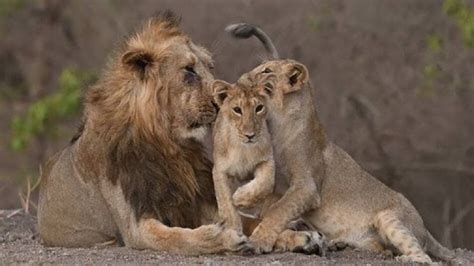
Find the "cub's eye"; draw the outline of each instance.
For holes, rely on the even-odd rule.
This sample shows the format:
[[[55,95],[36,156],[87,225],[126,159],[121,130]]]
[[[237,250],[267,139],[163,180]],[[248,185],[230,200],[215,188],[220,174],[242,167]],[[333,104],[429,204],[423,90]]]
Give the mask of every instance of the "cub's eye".
[[[195,71],[194,66],[189,65],[191,66],[186,66],[184,69],[185,74],[184,77],[184,82],[188,84],[192,84],[199,80],[199,77]]]
[[[266,68],[261,72],[264,73],[271,73],[272,72],[271,69],[267,68]]]
[[[260,104],[260,106],[259,104],[256,108],[256,113],[260,113],[262,110],[263,112],[264,106]]]
[[[240,107],[234,107],[233,110],[236,114],[241,115],[242,113],[242,111]]]

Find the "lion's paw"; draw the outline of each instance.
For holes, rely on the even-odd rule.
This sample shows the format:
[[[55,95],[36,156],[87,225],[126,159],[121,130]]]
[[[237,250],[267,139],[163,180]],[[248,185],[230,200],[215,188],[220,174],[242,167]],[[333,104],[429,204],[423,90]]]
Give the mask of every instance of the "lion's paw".
[[[206,242],[213,241],[217,241],[224,231],[224,228],[222,224],[208,224],[210,225],[205,225],[201,226],[195,230],[195,232],[199,237],[199,241]]]
[[[222,236],[223,241],[223,245],[227,251],[238,252],[242,252],[245,254],[252,252],[252,248],[247,237],[244,234],[232,229],[225,229]]]

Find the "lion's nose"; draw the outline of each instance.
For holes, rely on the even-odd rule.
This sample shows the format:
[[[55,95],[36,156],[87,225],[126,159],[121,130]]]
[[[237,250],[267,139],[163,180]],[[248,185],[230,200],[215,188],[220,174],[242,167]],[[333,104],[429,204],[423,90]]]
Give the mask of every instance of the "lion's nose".
[[[255,136],[255,133],[250,133],[252,134],[245,134],[245,136],[246,136],[248,140],[252,140]]]

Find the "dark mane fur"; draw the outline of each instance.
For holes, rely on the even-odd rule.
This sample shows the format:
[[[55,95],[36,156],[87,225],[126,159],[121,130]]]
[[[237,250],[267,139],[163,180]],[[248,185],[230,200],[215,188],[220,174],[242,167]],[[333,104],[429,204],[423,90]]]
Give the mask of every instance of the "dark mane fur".
[[[200,207],[205,202],[212,204],[215,200],[212,179],[211,162],[203,156],[201,144],[190,140],[187,146],[174,158],[169,158],[158,145],[154,145],[144,140],[134,138],[131,133],[126,133],[111,144],[108,153],[108,160],[107,175],[114,185],[119,180],[126,199],[131,205],[137,219],[145,215],[150,215],[160,220],[167,225],[193,228],[200,225]],[[194,195],[190,195],[182,183],[182,179],[177,177],[183,174],[183,167],[189,167],[198,186]]]

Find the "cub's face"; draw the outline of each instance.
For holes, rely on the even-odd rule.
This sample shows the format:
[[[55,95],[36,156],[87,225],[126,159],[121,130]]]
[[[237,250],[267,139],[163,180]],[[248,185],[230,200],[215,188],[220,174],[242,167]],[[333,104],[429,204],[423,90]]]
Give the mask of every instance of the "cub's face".
[[[225,123],[233,128],[232,132],[234,132],[240,141],[246,144],[250,144],[257,143],[266,127],[265,121],[267,112],[266,102],[267,100],[267,96],[262,90],[257,87],[269,87],[273,86],[268,82],[265,84],[257,84],[249,86],[242,83],[239,83],[231,85],[223,81],[216,81],[213,86],[214,90],[214,98],[220,108],[219,115],[228,123]]]

